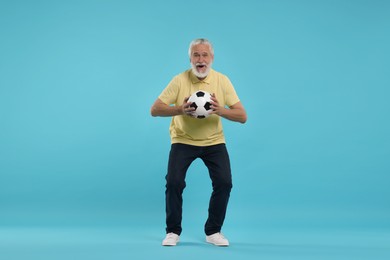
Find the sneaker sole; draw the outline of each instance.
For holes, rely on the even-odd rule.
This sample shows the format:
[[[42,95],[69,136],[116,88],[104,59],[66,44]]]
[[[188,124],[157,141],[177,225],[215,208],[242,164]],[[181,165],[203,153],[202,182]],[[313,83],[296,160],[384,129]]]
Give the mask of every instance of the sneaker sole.
[[[176,243],[164,243],[163,241],[162,246],[176,246],[179,242],[180,241],[176,241]]]
[[[223,247],[227,247],[230,245],[228,244],[217,244],[210,241],[205,241],[208,243],[216,246]]]

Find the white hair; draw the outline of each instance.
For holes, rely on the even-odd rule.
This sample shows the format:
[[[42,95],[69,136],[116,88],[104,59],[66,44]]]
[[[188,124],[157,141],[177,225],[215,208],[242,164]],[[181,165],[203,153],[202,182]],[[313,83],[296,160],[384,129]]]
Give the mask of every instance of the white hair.
[[[192,48],[196,45],[201,44],[203,44],[208,45],[210,49],[211,54],[214,55],[214,51],[212,43],[208,40],[204,38],[200,38],[193,40],[190,44],[188,52],[190,59],[191,57]]]

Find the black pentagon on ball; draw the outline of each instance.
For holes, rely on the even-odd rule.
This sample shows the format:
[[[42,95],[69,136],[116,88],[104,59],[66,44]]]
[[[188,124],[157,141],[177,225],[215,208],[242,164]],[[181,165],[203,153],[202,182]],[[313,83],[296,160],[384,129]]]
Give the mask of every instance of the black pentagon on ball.
[[[196,94],[197,97],[202,97],[206,94],[204,92],[200,91],[199,90]]]
[[[196,110],[198,107],[195,102],[192,102],[190,106],[191,107],[192,107]]]
[[[211,109],[211,103],[210,102],[206,102],[204,106],[204,107],[206,110],[207,111]]]

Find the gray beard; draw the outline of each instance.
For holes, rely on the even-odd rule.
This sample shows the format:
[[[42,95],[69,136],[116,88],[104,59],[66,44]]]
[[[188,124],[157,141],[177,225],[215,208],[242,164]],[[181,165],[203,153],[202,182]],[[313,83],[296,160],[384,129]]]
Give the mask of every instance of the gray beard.
[[[208,75],[211,69],[211,67],[212,63],[211,63],[207,66],[207,70],[203,73],[201,73],[196,70],[196,66],[195,65],[191,63],[191,65],[192,71],[195,76],[199,78],[206,78]]]

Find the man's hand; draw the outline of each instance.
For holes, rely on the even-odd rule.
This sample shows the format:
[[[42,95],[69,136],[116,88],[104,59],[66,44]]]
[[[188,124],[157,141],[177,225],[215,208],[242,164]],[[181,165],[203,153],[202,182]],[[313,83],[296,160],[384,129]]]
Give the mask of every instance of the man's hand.
[[[211,106],[212,112],[209,113],[212,114],[216,114],[220,116],[221,116],[222,110],[222,109],[226,109],[225,108],[221,108],[217,99],[214,93],[212,94],[211,95],[211,101],[212,99]]]
[[[214,93],[211,96],[211,101],[212,99],[211,106],[211,107],[213,111],[209,114],[215,114],[229,120],[237,122],[244,123],[246,122],[247,118],[246,112],[241,102],[238,102],[228,108],[221,106],[220,105]]]
[[[194,107],[191,107],[192,102],[188,102],[189,98],[190,97],[186,97],[183,102],[182,107],[181,105],[182,110],[182,114],[184,115],[188,115],[189,116],[194,117],[193,113],[195,109]]]

